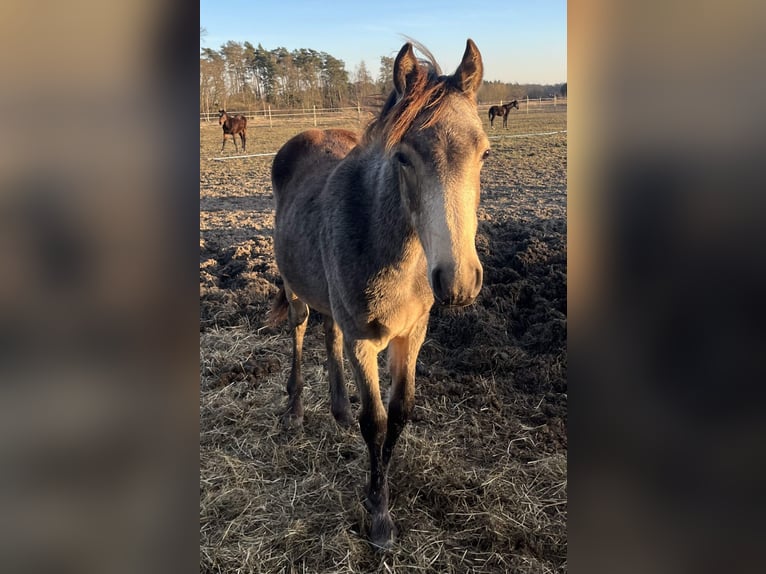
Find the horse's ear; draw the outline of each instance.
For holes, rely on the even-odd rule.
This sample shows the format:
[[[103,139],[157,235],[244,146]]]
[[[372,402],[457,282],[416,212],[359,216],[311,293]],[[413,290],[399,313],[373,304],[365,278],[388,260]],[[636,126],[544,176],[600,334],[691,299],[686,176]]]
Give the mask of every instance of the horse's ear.
[[[465,52],[461,62],[453,76],[457,86],[460,90],[470,96],[475,98],[482,81],[483,75],[483,65],[481,55],[475,43],[468,38]]]
[[[407,42],[401,49],[396,58],[394,64],[393,75],[394,85],[399,97],[403,95],[414,78],[418,70],[418,63],[413,50],[413,45]]]

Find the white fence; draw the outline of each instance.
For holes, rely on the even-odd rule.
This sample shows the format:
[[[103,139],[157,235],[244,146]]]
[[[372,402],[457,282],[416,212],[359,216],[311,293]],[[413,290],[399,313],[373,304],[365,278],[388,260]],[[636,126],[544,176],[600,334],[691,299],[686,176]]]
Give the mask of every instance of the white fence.
[[[260,109],[238,110],[226,110],[229,115],[241,114],[250,119],[259,119],[264,120],[270,124],[294,120],[307,121],[314,121],[315,125],[319,119],[345,119],[355,116],[360,120],[371,116],[373,112],[365,107],[319,108],[315,107],[294,109],[272,109],[270,105]],[[217,122],[218,111],[209,113],[200,113],[200,121]]]
[[[335,108],[319,108],[315,107],[298,109],[272,109],[269,105],[259,109],[239,110],[226,110],[230,115],[241,114],[250,119],[258,120],[259,124],[268,124],[269,126],[296,121],[302,123],[311,123],[315,126],[328,120],[347,120],[355,117],[360,122],[369,120],[378,111],[364,106]],[[518,99],[520,113],[551,112],[567,112],[567,99],[555,96],[550,98],[526,98]],[[501,101],[493,103],[480,103],[478,109],[481,116],[485,118],[491,105],[500,105],[509,101]],[[200,122],[216,122],[218,117],[218,111],[209,113],[200,113]]]

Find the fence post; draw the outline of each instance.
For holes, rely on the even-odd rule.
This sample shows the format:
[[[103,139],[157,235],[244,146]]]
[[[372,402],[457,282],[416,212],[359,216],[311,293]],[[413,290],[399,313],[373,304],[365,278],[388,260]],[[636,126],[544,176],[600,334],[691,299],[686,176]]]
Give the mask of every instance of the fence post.
[[[553,100],[553,104],[554,112],[556,109],[556,103],[557,99],[556,98],[556,94],[554,94]]]
[[[526,114],[528,114],[529,110],[529,98],[527,94],[526,99]]]
[[[272,120],[271,107],[269,104],[268,108],[268,112],[270,129],[274,128],[273,127]]]
[[[358,117],[358,121],[361,125],[361,108],[359,102],[357,104]]]
[[[313,108],[314,126],[315,127],[317,127],[316,107],[314,104]]]

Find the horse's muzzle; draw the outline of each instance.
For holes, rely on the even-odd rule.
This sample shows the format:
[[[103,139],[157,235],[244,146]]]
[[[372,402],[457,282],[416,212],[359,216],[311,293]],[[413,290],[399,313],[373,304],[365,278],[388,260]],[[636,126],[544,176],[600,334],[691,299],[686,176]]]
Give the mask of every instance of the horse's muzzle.
[[[460,307],[472,304],[480,292],[483,279],[483,270],[480,264],[458,277],[452,269],[436,267],[431,274],[431,286],[436,301],[439,305]]]

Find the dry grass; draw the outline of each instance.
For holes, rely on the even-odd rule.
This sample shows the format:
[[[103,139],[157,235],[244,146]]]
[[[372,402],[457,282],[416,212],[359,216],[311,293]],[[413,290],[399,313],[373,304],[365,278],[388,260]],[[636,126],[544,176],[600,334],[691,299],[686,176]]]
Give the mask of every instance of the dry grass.
[[[220,147],[220,127],[201,126],[201,160],[200,505],[200,567],[203,572],[313,573],[420,572],[447,573],[488,572],[557,572],[566,571],[566,233],[565,212],[566,136],[493,140],[494,154],[485,171],[478,248],[485,267],[485,287],[477,304],[461,312],[434,312],[421,356],[424,373],[417,381],[415,414],[395,450],[390,476],[392,515],[400,533],[395,547],[387,553],[375,553],[365,539],[368,517],[362,503],[368,470],[367,451],[358,429],[341,430],[330,415],[321,324],[311,317],[304,352],[304,430],[286,434],[279,425],[290,361],[290,339],[286,330],[262,327],[278,279],[270,243],[272,219],[268,175],[269,158],[209,163],[211,148]],[[249,134],[250,153],[273,151],[292,134],[308,126],[291,126]],[[532,130],[565,129],[565,115],[538,116]],[[385,364],[381,360],[381,377],[387,383]]]

